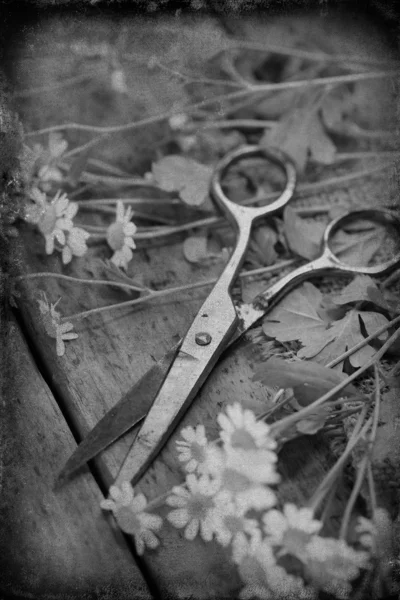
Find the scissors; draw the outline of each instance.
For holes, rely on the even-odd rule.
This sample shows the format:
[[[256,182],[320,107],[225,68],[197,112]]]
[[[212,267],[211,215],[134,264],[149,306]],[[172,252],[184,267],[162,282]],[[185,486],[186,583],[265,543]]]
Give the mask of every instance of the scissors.
[[[211,196],[237,230],[237,240],[236,245],[221,275],[196,316],[184,338],[156,365],[152,368],[116,406],[111,409],[81,443],[66,464],[59,477],[63,479],[144,418],[143,423],[118,474],[115,484],[119,485],[126,479],[136,484],[161,450],[225,349],[238,339],[263,316],[290,290],[305,279],[331,273],[380,275],[388,272],[400,264],[400,252],[389,260],[375,265],[359,267],[342,262],[330,249],[334,234],[351,222],[360,219],[371,219],[400,230],[400,219],[391,211],[384,209],[363,209],[351,211],[331,221],[324,232],[321,255],[316,259],[299,267],[262,292],[250,303],[235,306],[231,297],[230,290],[242,264],[248,246],[253,225],[260,219],[277,213],[289,202],[295,190],[296,170],[290,159],[278,150],[267,150],[258,146],[244,146],[229,153],[218,163],[212,177],[210,187]],[[257,156],[266,158],[284,171],[286,178],[286,185],[281,195],[273,203],[260,207],[249,207],[234,203],[225,195],[221,183],[224,175],[231,166],[240,160]]]

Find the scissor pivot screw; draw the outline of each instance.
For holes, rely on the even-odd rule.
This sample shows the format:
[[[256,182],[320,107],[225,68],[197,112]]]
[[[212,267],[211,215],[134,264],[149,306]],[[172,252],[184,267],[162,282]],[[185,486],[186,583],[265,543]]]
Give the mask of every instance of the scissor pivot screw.
[[[198,345],[205,346],[211,343],[212,337],[208,332],[200,332],[195,335],[195,340]]]

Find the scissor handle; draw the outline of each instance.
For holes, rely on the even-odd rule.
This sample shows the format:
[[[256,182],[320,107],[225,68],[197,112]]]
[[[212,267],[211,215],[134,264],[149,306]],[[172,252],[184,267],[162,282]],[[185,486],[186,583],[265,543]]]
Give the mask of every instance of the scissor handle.
[[[338,258],[329,246],[335,233],[347,224],[360,219],[370,219],[381,223],[387,226],[393,226],[398,230],[400,236],[400,218],[392,211],[385,209],[357,209],[340,216],[330,222],[325,230],[323,237],[323,246],[324,248],[322,257],[330,259],[338,269],[351,273],[373,275],[384,274],[392,269],[400,263],[400,251],[393,257],[389,260],[375,265],[367,266],[356,266],[350,265]]]
[[[277,149],[267,149],[257,145],[251,145],[238,148],[226,154],[216,166],[211,180],[210,191],[213,198],[229,219],[234,221],[236,224],[240,224],[241,219],[250,217],[253,221],[264,216],[277,212],[287,204],[293,195],[296,183],[296,169],[291,159],[285,154]],[[226,171],[234,164],[239,161],[251,157],[261,157],[266,159],[278,166],[284,172],[286,180],[285,188],[279,197],[271,203],[260,207],[250,207],[241,205],[234,202],[227,197],[223,191],[221,182]],[[263,201],[261,196],[257,201]]]

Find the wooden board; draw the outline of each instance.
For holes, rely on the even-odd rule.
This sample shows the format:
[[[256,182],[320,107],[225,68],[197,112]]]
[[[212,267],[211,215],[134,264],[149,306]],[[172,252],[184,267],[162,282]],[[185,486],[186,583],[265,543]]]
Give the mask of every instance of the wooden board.
[[[88,597],[132,597],[146,600],[151,598],[148,588],[134,560],[125,539],[116,527],[111,527],[104,519],[99,508],[102,495],[91,474],[87,471],[67,487],[58,491],[53,490],[54,479],[60,465],[73,450],[76,444],[50,391],[37,369],[16,323],[12,321],[9,325],[3,323],[3,355],[2,373],[4,380],[2,415],[1,470],[2,487],[0,499],[0,595],[19,597],[56,597],[81,598],[84,594]]]
[[[76,323],[78,339],[67,343],[65,357],[56,357],[54,340],[47,336],[38,307],[38,289],[44,290],[53,304],[61,297],[58,307],[63,316],[126,299],[121,292],[48,279],[26,282],[23,295],[18,301],[20,318],[41,363],[46,380],[73,431],[80,440],[153,363],[154,359],[169,348],[177,336],[184,334],[201,303],[204,293],[198,291],[182,300],[168,299],[143,307],[101,313]],[[162,545],[155,551],[146,552],[143,561],[162,598],[229,598],[236,595],[240,586],[239,577],[229,559],[229,553],[213,543],[205,543],[198,539],[188,543],[181,532],[165,523],[160,536]],[[124,108],[122,100],[104,90],[108,75],[102,71],[97,80],[77,90],[66,90],[60,108],[49,93],[40,103],[21,103],[21,113],[32,127],[39,127],[64,120],[72,120],[99,125],[108,125],[137,119],[145,115],[161,112],[164,107],[159,105],[137,110],[138,98],[132,96]],[[265,407],[268,401],[266,391],[252,380],[252,369],[241,344],[218,365],[183,420],[182,425],[203,423],[211,439],[216,436],[216,414],[227,404],[251,397],[254,406]],[[282,453],[280,465],[283,481],[279,491],[280,498],[301,503],[307,499],[333,460],[327,445],[313,438],[303,438],[288,446]],[[158,288],[189,283],[217,275],[223,267],[221,263],[208,268],[193,267],[183,259],[181,244],[171,243],[164,247],[137,251],[129,269],[130,276],[140,275],[146,284]],[[58,256],[45,257],[43,240],[38,232],[32,233],[28,227],[20,227],[26,253],[20,263],[30,271],[55,271],[79,277],[90,277],[90,263],[95,258],[109,258],[111,252],[103,245],[92,246],[86,258],[76,259],[67,267],[62,267]],[[100,151],[101,156],[134,173],[143,173],[156,155],[154,132],[142,130],[118,139],[113,138]],[[176,433],[138,487],[152,500],[183,480],[184,474],[175,452]],[[105,486],[111,484],[132,441],[131,432],[95,461],[96,472]],[[46,68],[44,60],[38,70],[25,65],[20,79],[28,86],[51,84],[59,75]],[[353,187],[327,192],[315,199],[315,204],[347,200],[361,189],[356,181]],[[376,189],[386,193],[388,188],[383,179],[364,185],[360,194],[364,203],[376,204]],[[170,106],[178,95],[160,79],[151,81],[152,90],[164,90],[158,96]],[[142,63],[134,67],[132,78],[139,81],[134,90],[140,95],[140,83],[148,70]],[[56,50],[68,50],[64,27],[59,22],[59,32],[55,27],[52,35],[61,40]],[[109,517],[100,513],[98,498],[94,498],[92,512],[105,524]],[[68,138],[72,145],[86,141],[86,134],[74,133]],[[91,30],[100,38],[107,38],[107,24]],[[150,58],[152,39],[157,37],[149,35],[145,46]],[[138,30],[130,23],[127,27],[133,41]],[[84,24],[79,24],[79,36],[85,37]],[[57,71],[68,64],[68,58],[57,66]],[[81,481],[82,474],[64,489]],[[214,24],[211,28],[210,41],[215,33]],[[342,506],[336,505],[336,511],[341,514]],[[145,33],[152,33],[151,23]],[[75,33],[76,22],[70,29]],[[197,41],[204,33],[201,29]]]
[[[58,358],[55,353],[55,342],[45,334],[34,297],[38,288],[30,281],[22,307],[21,314],[37,352],[46,365],[49,381],[81,438],[154,362],[152,356],[167,350],[176,334],[182,335],[201,304],[198,295],[189,302],[166,302],[136,310],[124,310],[95,315],[76,325],[79,339],[68,343],[65,356]],[[164,597],[185,598],[190,594],[195,598],[214,598],[229,597],[238,591],[239,581],[227,552],[215,543],[206,543],[198,539],[188,543],[180,532],[166,522],[161,533],[161,548],[145,554],[145,563]],[[222,361],[214,371],[183,420],[182,425],[204,423],[211,440],[216,434],[216,415],[227,404],[251,397],[253,404],[261,409],[267,406],[268,397],[265,389],[251,380],[253,372],[241,344]],[[281,498],[303,502],[321,478],[332,460],[328,447],[311,438],[303,438],[297,445],[284,451],[281,469],[284,481],[279,492]],[[138,487],[149,499],[153,499],[184,480],[184,474],[175,449],[176,433],[150,470],[143,478]],[[181,260],[181,244],[171,246],[162,254],[156,248],[136,255],[135,266],[146,277],[161,278],[168,269],[171,285],[182,283],[187,279],[192,268]],[[47,290],[48,299],[54,302],[61,296],[58,308],[66,315],[94,306],[104,299],[105,295],[89,287],[85,289],[54,280],[45,284],[43,279],[39,287]],[[96,464],[104,482],[109,484],[116,475],[132,439],[132,432],[104,453]],[[42,242],[37,235],[29,241],[29,263],[34,269],[44,268],[41,253]],[[81,269],[77,260],[71,270],[77,274]],[[54,259],[52,268],[58,269]]]

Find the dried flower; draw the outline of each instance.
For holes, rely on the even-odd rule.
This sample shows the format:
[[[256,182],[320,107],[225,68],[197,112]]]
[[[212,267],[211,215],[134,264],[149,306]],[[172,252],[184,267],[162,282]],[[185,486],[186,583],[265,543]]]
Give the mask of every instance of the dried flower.
[[[291,575],[282,567],[277,565],[272,549],[266,540],[262,541],[260,536],[255,536],[249,541],[239,541],[234,544],[233,551],[233,561],[238,564],[240,577],[245,585],[240,594],[241,599],[246,600],[255,598],[272,600],[285,599],[310,599],[316,596],[313,588],[306,588],[301,578]]]
[[[218,483],[220,490],[226,490],[238,506],[244,509],[269,509],[277,502],[275,494],[266,484],[277,484],[280,479],[275,470],[275,466],[269,461],[269,452],[261,450],[253,451],[228,451],[215,448],[208,461],[209,471]]]
[[[114,486],[110,487],[109,492],[111,499],[103,500],[100,504],[101,508],[112,511],[121,530],[133,536],[138,555],[142,555],[146,546],[153,549],[157,547],[160,542],[154,532],[160,530],[162,523],[162,518],[158,515],[151,514],[144,510],[147,505],[147,501],[144,495],[140,493],[135,496],[134,491],[130,483],[125,481],[121,484],[121,488]]]
[[[46,201],[46,196],[36,188],[31,193],[31,195],[39,206],[41,205],[42,215],[40,219],[37,223],[38,228],[45,238],[47,254],[52,254],[54,250],[54,241],[57,240],[62,247],[66,240],[64,232],[72,230],[73,224],[73,219],[78,209],[77,203],[70,203],[68,199],[67,194],[63,193],[59,190],[50,203]]]
[[[329,593],[335,594],[338,598],[347,598],[351,592],[351,581],[355,579],[359,574],[360,570],[368,566],[368,554],[362,551],[358,551],[350,547],[345,541],[332,538],[325,538],[318,536],[314,536],[306,547],[305,565],[307,574],[312,580],[314,586]]]
[[[180,431],[183,440],[177,440],[176,442],[178,453],[178,461],[185,463],[185,468],[189,473],[197,470],[201,471],[203,463],[205,463],[206,455],[207,439],[205,433],[205,429],[203,425],[199,425],[195,428],[191,427],[186,427]]]
[[[286,503],[283,508],[282,512],[275,510],[271,510],[264,514],[263,519],[265,533],[268,535],[268,541],[273,545],[281,546],[279,554],[284,554],[288,553],[302,560],[304,559],[305,547],[311,539],[312,536],[320,531],[322,524],[320,521],[314,520],[312,511],[307,508],[297,508],[293,503]]]
[[[82,257],[86,253],[87,249],[86,240],[91,236],[88,232],[81,228],[73,227],[70,231],[66,238],[65,245],[62,250],[62,258],[63,264],[67,264],[71,261],[73,256]]]
[[[107,237],[107,243],[114,252],[111,261],[118,267],[126,269],[129,262],[133,256],[132,250],[136,247],[133,237],[137,229],[136,225],[131,222],[133,212],[129,206],[124,213],[124,207],[122,201],[117,201],[116,214],[116,220],[108,227],[106,235]]]
[[[175,486],[172,490],[172,495],[167,498],[166,503],[170,506],[177,507],[177,509],[170,512],[167,516],[168,521],[178,528],[185,527],[185,537],[190,540],[194,539],[199,531],[202,538],[206,541],[211,541],[213,533],[213,519],[214,497],[218,488],[212,480],[205,476],[198,478],[193,474],[189,474],[186,478],[186,482],[187,490],[182,486]]]
[[[225,445],[229,446],[235,449],[254,450],[261,448],[265,450],[275,450],[277,446],[276,442],[270,435],[270,427],[265,423],[257,420],[253,412],[247,409],[243,409],[240,403],[238,402],[226,407],[226,414],[220,413],[216,419],[221,428],[220,436]],[[271,453],[271,461],[276,461],[276,455]]]
[[[231,543],[235,544],[241,539],[246,541],[248,535],[251,537],[261,534],[257,520],[249,518],[245,516],[246,511],[242,507],[238,507],[232,500],[229,493],[223,491],[215,496],[215,507],[213,510],[213,529],[217,540],[222,546],[226,546]]]
[[[69,322],[61,322],[61,316],[59,312],[55,310],[55,308],[61,298],[54,304],[49,303],[45,294],[43,294],[44,300],[38,299],[39,307],[42,317],[42,323],[47,334],[48,335],[56,340],[56,351],[58,356],[63,356],[65,352],[65,346],[64,341],[75,339],[78,337],[78,334],[72,331],[73,327],[73,324]]]

